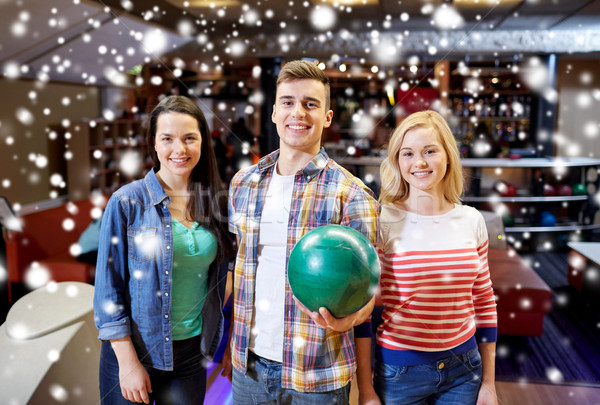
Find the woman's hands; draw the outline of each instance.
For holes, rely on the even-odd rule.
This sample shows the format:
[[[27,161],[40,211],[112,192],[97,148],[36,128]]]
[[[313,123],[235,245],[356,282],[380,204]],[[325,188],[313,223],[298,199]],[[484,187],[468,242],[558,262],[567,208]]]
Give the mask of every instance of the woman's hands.
[[[495,387],[495,362],[496,342],[489,342],[487,343],[479,343],[478,346],[482,361],[482,383],[478,394],[477,405],[498,405],[497,395]]]
[[[478,395],[477,401],[477,405],[498,405],[497,395],[494,383],[487,383],[483,382],[481,386]]]
[[[122,339],[111,340],[111,345],[117,358],[119,367],[119,378],[122,395],[126,399],[133,402],[149,404],[149,393],[152,393],[150,378],[147,372],[141,363],[140,363],[130,338],[131,337],[121,338]]]
[[[232,380],[232,367],[231,350],[230,343],[231,343],[230,339],[229,339],[224,351],[224,353],[221,361],[222,369],[221,376],[226,377],[227,377],[231,384]]]

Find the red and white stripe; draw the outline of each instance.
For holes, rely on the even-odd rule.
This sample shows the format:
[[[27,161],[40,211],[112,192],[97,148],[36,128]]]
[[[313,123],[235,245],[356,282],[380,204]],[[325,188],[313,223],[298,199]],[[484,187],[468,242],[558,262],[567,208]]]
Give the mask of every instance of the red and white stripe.
[[[495,304],[487,264],[487,243],[477,249],[471,248],[428,251],[409,251],[401,253],[386,254],[380,250],[382,269],[380,286],[384,310],[382,315],[383,321],[378,330],[378,343],[385,348],[399,350],[439,351],[452,348],[466,341],[475,331],[475,318],[480,326],[496,326]]]

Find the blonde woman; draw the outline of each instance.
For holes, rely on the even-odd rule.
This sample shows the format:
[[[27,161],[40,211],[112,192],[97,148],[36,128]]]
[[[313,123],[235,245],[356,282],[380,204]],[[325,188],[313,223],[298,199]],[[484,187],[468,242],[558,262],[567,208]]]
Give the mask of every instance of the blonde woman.
[[[496,307],[487,264],[488,239],[483,216],[475,209],[461,204],[459,198],[463,191],[462,169],[456,142],[444,118],[435,111],[421,111],[408,116],[393,133],[388,148],[388,156],[381,166],[381,211],[378,247],[382,264],[380,301],[383,306],[382,322],[377,331],[375,389],[382,402],[389,404],[497,404],[494,382],[494,359],[496,335]]]

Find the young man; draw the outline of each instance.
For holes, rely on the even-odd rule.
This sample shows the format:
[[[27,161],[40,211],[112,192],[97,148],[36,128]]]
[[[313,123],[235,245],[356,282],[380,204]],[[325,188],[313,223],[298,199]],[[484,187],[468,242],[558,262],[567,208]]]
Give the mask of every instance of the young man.
[[[320,145],[323,129],[331,125],[333,112],[330,108],[330,94],[328,77],[313,62],[293,61],[283,66],[277,80],[276,99],[272,116],[280,139],[280,149],[261,159],[258,164],[237,173],[230,185],[229,227],[238,239],[238,251],[234,273],[234,313],[230,348],[233,371],[224,361],[224,375],[232,375],[234,404],[259,403],[348,403],[350,381],[357,366],[355,350],[370,350],[369,339],[359,339],[370,336],[370,323],[365,321],[373,309],[373,300],[357,312],[344,318],[336,319],[324,308],[312,313],[295,301],[287,279],[287,265],[290,253],[301,237],[314,228],[328,224],[341,224],[357,229],[375,243],[379,207],[370,190],[360,181],[328,157]],[[361,400],[375,396],[371,381],[370,364],[360,364],[358,377]]]

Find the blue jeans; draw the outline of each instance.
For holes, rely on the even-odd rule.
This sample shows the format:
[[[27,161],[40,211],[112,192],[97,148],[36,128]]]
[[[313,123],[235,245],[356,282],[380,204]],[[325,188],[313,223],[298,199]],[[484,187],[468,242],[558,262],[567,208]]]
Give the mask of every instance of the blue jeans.
[[[154,400],[156,405],[170,404],[177,405],[203,405],[206,388],[206,362],[200,351],[200,336],[173,342],[173,351],[174,367],[173,371],[163,371],[148,367],[145,367],[150,377],[152,390],[150,397],[150,405]],[[122,398],[119,380],[119,371],[117,359],[109,341],[102,341],[99,376],[100,380],[100,392],[102,405],[122,405],[135,403]]]
[[[310,405],[339,404],[348,405],[350,384],[337,390],[326,392],[309,393],[301,392],[290,389],[283,389],[281,385],[281,374],[282,364],[262,358],[249,351],[248,367],[245,375],[233,368],[232,384],[233,404],[240,405],[279,404]]]
[[[467,353],[457,355],[428,364],[412,366],[396,366],[378,362],[375,367],[374,388],[383,404],[419,405],[424,404],[463,405],[475,404],[481,384],[482,371],[481,358],[477,348]]]

